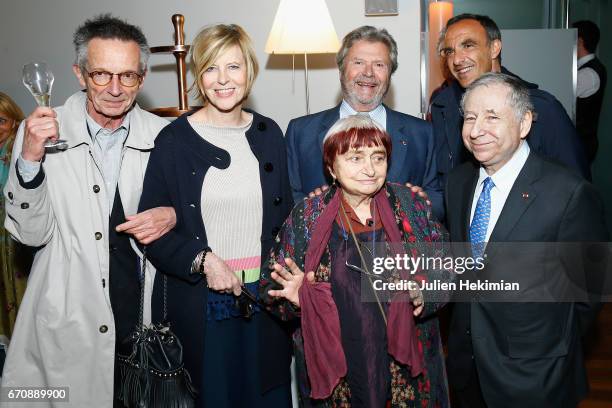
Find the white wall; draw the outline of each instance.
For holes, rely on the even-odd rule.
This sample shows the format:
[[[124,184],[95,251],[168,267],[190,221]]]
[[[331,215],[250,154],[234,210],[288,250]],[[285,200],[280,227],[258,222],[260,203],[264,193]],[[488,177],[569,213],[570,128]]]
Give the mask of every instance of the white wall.
[[[52,104],[60,104],[79,87],[71,71],[74,55],[72,44],[72,35],[76,27],[87,18],[102,12],[111,12],[142,28],[151,46],[173,44],[171,15],[177,13],[185,14],[185,39],[189,44],[202,26],[218,22],[239,23],[251,34],[262,70],[247,104],[259,112],[276,120],[283,130],[291,118],[305,114],[303,58],[296,57],[295,92],[292,92],[291,56],[269,56],[263,51],[279,0],[189,0],[161,1],[107,0],[103,2],[90,0],[20,0],[16,1],[3,1],[0,19],[0,89],[13,97],[28,114],[34,107],[33,99],[21,84],[21,68],[23,64],[37,60],[47,60],[56,75]],[[395,109],[415,115],[419,114],[419,74],[420,70],[419,43],[419,1],[399,0],[399,16],[364,17],[364,0],[326,0],[335,26],[340,38],[355,27],[366,24],[387,28],[397,41],[399,49],[399,70],[395,73],[386,102]],[[174,106],[178,104],[174,66],[174,57],[170,55],[153,55],[150,60],[150,71],[138,101],[146,107]],[[310,104],[312,113],[335,105],[339,100],[340,92],[337,69],[332,55],[309,57]]]
[[[576,47],[577,31],[573,29],[529,29],[527,30],[502,30],[503,47],[502,52],[502,63],[509,70],[529,82],[536,83],[539,87],[555,96],[564,107],[571,119],[575,121],[575,75],[577,75],[576,58]],[[546,55],[542,59],[542,50],[546,50]]]

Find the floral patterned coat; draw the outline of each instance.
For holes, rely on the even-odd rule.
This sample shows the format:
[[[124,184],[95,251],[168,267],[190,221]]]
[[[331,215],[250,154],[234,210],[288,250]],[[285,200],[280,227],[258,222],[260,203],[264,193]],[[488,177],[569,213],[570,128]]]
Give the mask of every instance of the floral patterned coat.
[[[391,407],[448,407],[448,389],[438,322],[436,312],[445,305],[447,299],[429,298],[428,293],[424,292],[425,306],[423,311],[416,321],[419,348],[423,350],[425,373],[411,379],[406,367],[392,360],[390,368],[391,376]],[[432,218],[430,208],[423,200],[402,185],[387,183],[385,188],[404,242],[406,254],[417,255],[419,243],[432,243],[441,246],[448,241],[446,232],[438,222]],[[278,288],[277,284],[271,279],[269,270],[262,270],[260,285],[260,296],[269,311],[284,321],[295,320],[297,328],[293,334],[294,349],[298,374],[298,385],[301,405],[307,407],[350,407],[350,390],[346,381],[342,379],[329,399],[323,400],[314,400],[308,397],[310,390],[304,358],[302,335],[299,326],[299,311],[289,301],[271,298],[267,293],[269,289]],[[295,206],[278,235],[269,260],[284,265],[284,257],[292,258],[300,268],[304,269],[305,255],[314,226],[320,214],[336,192],[334,186],[324,195],[312,198],[306,198]],[[330,260],[331,254],[328,246],[322,257],[318,268],[315,272],[315,281],[320,282],[328,282],[332,273]],[[446,283],[453,279],[454,273],[442,270],[440,271],[428,271],[426,275],[418,278],[428,280],[436,279]]]

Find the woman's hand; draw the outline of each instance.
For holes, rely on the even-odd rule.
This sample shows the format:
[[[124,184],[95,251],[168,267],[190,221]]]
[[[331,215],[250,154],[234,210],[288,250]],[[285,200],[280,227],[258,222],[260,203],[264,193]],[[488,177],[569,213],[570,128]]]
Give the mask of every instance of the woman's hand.
[[[410,290],[409,289],[409,294],[411,302],[412,303],[414,308],[413,310],[413,314],[415,317],[419,316],[422,312],[424,308],[424,298],[422,293],[417,287],[416,289]]]
[[[291,258],[285,258],[285,262],[290,271],[290,272],[277,263],[273,264],[271,276],[274,281],[283,286],[283,290],[269,290],[268,294],[273,297],[285,298],[293,304],[298,307],[300,306],[298,293],[303,283],[305,275],[309,283],[314,283],[315,279],[314,272],[309,272],[305,274],[299,268]]]
[[[228,293],[232,293],[236,296],[241,295],[241,283],[234,271],[232,271],[224,261],[212,252],[206,254],[204,265],[204,272],[206,276],[208,287],[213,290]]]

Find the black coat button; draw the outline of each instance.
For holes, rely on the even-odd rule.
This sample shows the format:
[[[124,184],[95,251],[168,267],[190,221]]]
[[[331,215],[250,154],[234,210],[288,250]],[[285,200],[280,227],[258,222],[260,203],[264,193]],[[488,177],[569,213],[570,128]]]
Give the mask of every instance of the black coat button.
[[[29,204],[26,202],[25,202],[21,204],[21,209],[25,209],[24,210],[29,208]]]
[[[111,245],[109,248],[109,252],[111,252],[111,253],[116,251],[117,249],[118,248],[114,245]]]
[[[272,163],[268,162],[267,161],[264,165],[264,170],[267,172],[272,172],[274,167]]]
[[[96,232],[95,235],[95,239],[98,240],[102,239],[102,233],[100,232]]]
[[[265,131],[267,127],[265,123],[263,122],[259,122],[257,126],[257,129],[260,131]]]
[[[93,192],[95,193],[99,193],[100,189],[99,185],[94,185],[93,188]]]
[[[108,331],[108,327],[105,325],[101,325],[99,328],[99,332],[102,333],[106,333]]]
[[[272,235],[275,236],[279,233],[280,229],[279,227],[274,227],[272,230]]]
[[[467,328],[466,333],[469,337],[471,334],[471,333],[470,329],[468,329]]]
[[[10,200],[11,199],[12,201],[13,197],[13,193],[12,192],[8,192],[8,196]]]
[[[273,201],[274,205],[278,206],[282,201],[282,198],[280,196],[276,196],[278,197],[275,197]]]

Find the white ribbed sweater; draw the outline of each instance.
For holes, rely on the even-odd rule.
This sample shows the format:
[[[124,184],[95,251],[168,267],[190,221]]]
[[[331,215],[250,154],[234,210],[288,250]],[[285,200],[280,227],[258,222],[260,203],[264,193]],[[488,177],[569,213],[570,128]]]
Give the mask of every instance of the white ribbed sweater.
[[[241,271],[245,270],[247,283],[258,280],[261,261],[262,193],[259,175],[259,164],[250,147],[246,138],[246,132],[252,124],[252,118],[246,125],[238,127],[220,127],[191,120],[189,122],[197,133],[208,142],[228,152],[231,158],[230,166],[225,169],[210,167],[204,178],[201,196],[201,209],[208,242],[213,251],[241,276]]]

